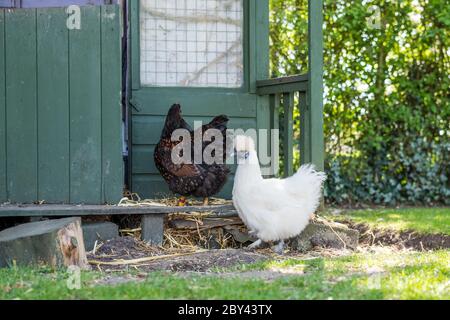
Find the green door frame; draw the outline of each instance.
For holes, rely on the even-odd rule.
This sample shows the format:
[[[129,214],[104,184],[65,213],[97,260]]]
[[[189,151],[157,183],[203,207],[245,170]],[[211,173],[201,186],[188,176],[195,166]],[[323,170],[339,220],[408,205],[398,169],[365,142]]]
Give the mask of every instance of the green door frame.
[[[308,79],[308,93],[309,125],[308,141],[305,141],[309,156],[308,162],[315,164],[316,168],[320,170],[324,170],[324,143],[323,120],[323,0],[308,0],[308,40],[309,56]]]
[[[284,153],[284,176],[289,176],[293,174],[293,127],[294,94],[299,92],[300,124],[300,164],[313,163],[319,171],[324,169],[324,146],[323,123],[323,33],[322,29],[323,21],[323,0],[308,0],[308,49],[309,61],[308,72],[304,74],[257,81],[257,91],[260,96],[270,96],[270,128],[279,129],[279,110],[282,105],[285,114],[283,127],[288,129],[281,138],[284,146],[288,146]],[[277,156],[274,146],[272,146],[272,156]]]

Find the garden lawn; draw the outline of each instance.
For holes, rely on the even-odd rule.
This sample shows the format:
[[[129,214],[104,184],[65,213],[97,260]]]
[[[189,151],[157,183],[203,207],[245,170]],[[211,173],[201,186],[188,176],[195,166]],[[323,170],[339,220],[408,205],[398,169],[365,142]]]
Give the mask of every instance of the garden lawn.
[[[82,272],[80,289],[69,289],[68,285],[71,275],[63,270],[56,271],[44,268],[36,269],[22,268],[0,269],[0,299],[450,299],[450,250],[444,250],[424,252],[400,251],[387,248],[371,248],[364,252],[353,253],[346,256],[326,258],[322,257],[306,259],[281,257],[250,265],[242,265],[208,274],[180,274],[164,272],[156,272],[142,274],[135,271],[115,273],[101,273],[97,271]],[[378,228],[387,228],[397,230],[414,230],[425,233],[437,233],[450,234],[450,208],[435,208],[426,209],[417,208],[413,209],[352,211],[336,219],[349,218],[357,222],[364,222]],[[111,276],[117,284],[104,284],[107,277],[111,283]],[[124,278],[130,282],[123,283]]]
[[[161,272],[150,273],[143,279],[115,285],[106,284],[100,285],[95,283],[95,279],[100,279],[105,276],[99,272],[82,272],[81,289],[70,290],[67,285],[69,274],[63,271],[53,271],[46,269],[33,270],[24,268],[6,269],[0,270],[0,299],[7,299],[450,299],[450,272],[449,268],[450,250],[430,252],[395,252],[359,253],[339,258],[294,259],[272,260],[254,265],[243,265],[224,275],[205,275],[181,276]],[[260,272],[284,272],[283,276],[270,280],[257,277]],[[133,273],[116,273],[116,277],[139,277]],[[242,272],[248,275],[250,271],[254,278],[242,277]]]
[[[375,228],[382,229],[388,229],[398,231],[402,231],[411,230],[426,234],[438,233],[450,235],[450,207],[444,207],[440,208],[413,208],[391,209],[371,209],[348,211],[341,215],[337,216],[332,216],[334,220],[350,219],[358,223],[365,223]]]

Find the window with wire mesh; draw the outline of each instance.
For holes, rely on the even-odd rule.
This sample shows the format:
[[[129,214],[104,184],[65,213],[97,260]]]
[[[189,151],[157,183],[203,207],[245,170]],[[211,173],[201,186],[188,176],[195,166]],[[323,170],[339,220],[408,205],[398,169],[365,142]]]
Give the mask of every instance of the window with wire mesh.
[[[140,0],[140,13],[141,83],[145,86],[175,86],[198,87],[223,87],[232,88],[241,87],[243,80],[243,0]]]

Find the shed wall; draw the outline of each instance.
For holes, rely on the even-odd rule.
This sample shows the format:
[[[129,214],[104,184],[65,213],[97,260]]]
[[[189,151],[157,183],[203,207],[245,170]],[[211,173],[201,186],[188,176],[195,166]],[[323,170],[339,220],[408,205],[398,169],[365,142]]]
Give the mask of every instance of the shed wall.
[[[66,23],[68,16],[64,8],[14,9],[0,9],[0,202],[29,203],[43,200],[47,203],[80,203],[97,204],[117,202],[122,196],[123,176],[121,123],[121,33],[119,5],[81,7],[81,29],[68,30]]]

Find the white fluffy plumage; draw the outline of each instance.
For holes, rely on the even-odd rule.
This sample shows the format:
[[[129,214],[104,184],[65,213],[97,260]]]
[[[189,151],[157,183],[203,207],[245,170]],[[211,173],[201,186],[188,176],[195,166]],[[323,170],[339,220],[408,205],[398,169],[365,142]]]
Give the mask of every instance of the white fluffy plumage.
[[[315,170],[313,165],[303,165],[293,176],[283,179],[263,179],[260,168],[258,159],[253,140],[246,136],[235,136],[235,150],[238,160],[238,167],[235,177],[233,191],[233,203],[240,217],[249,228],[251,233],[257,236],[259,243],[273,241],[282,241],[300,234],[307,225],[310,217],[316,210],[320,202],[322,185],[326,178],[325,174]]]

